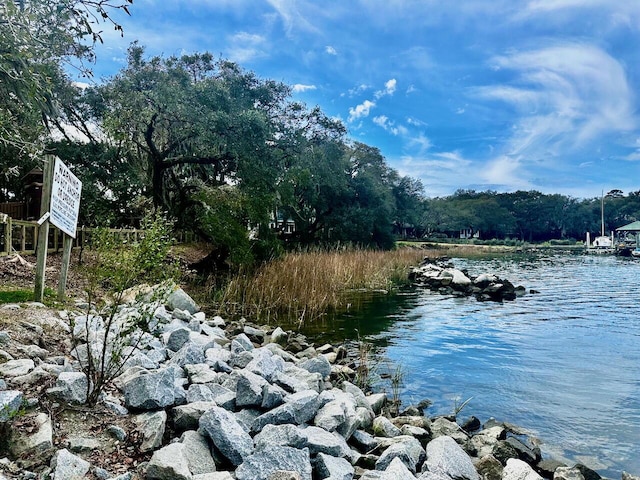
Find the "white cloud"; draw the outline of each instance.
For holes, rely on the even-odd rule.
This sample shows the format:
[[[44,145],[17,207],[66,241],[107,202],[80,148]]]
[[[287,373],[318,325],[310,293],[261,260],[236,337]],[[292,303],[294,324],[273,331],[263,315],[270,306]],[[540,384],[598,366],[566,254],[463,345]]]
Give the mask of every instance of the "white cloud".
[[[374,95],[376,99],[378,99],[386,95],[392,96],[395,92],[397,87],[397,83],[396,79],[393,78],[385,82],[385,86],[384,90],[380,90],[376,91]]]
[[[425,192],[431,197],[449,195],[458,188],[469,187],[480,178],[475,172],[476,168],[473,161],[463,157],[459,151],[429,153],[428,155],[405,155],[400,160],[398,170],[403,175],[408,175],[421,180],[425,188]]]
[[[355,96],[366,91],[371,87],[365,84],[361,84],[357,86],[348,90],[348,95],[351,97]]]
[[[419,119],[417,119],[414,117],[407,117],[406,122],[411,125],[419,127],[427,126],[428,124],[425,122]]]
[[[523,189],[527,190],[533,187],[526,179],[527,175],[523,170],[523,166],[520,159],[507,156],[501,156],[486,163],[486,164],[479,173],[481,179],[487,184],[505,186],[511,189]]]
[[[314,85],[296,84],[292,86],[293,92],[297,93],[304,92],[312,90],[316,90],[318,88]]]
[[[228,52],[229,58],[239,63],[243,63],[248,62],[254,59],[266,56],[265,46],[266,44],[266,40],[263,36],[246,32],[239,32],[229,38],[229,47]]]
[[[596,141],[612,133],[627,133],[637,127],[634,98],[623,67],[619,62],[600,48],[590,45],[571,43],[494,58],[494,64],[501,69],[513,71],[519,76],[513,85],[494,85],[475,89],[471,93],[483,98],[503,101],[515,107],[518,115],[505,153],[517,156],[521,155],[529,160],[556,157],[561,154],[586,149]]]
[[[325,52],[330,55],[334,55],[334,56],[338,54],[336,50],[333,46],[327,45],[325,48]]]
[[[274,8],[284,23],[286,35],[291,35],[294,30],[310,32],[315,33],[319,33],[318,28],[310,21],[306,18],[312,16],[307,12],[301,12],[300,8],[308,7],[312,5],[297,2],[294,0],[267,0],[270,5]]]
[[[405,93],[407,95],[418,91],[416,87],[412,84],[407,88],[407,89]]]
[[[381,115],[373,118],[374,123],[390,133],[395,136],[401,135],[404,136],[409,133],[407,128],[401,125],[396,125],[394,121],[389,120],[389,118],[385,115]]]
[[[409,148],[413,148],[417,150],[417,155],[424,155],[427,151],[431,149],[432,145],[431,140],[422,133],[415,136],[408,139],[408,144]]]
[[[348,121],[352,122],[357,119],[364,117],[368,117],[371,109],[377,105],[375,103],[369,100],[365,100],[363,103],[358,105],[354,107],[349,108],[349,116]]]

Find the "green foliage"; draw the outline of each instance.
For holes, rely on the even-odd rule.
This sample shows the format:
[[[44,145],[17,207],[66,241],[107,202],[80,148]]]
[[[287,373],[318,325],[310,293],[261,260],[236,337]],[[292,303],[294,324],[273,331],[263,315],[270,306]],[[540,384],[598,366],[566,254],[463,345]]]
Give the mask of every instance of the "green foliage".
[[[109,229],[98,229],[92,239],[93,257],[85,269],[87,284],[88,303],[84,336],[75,339],[76,344],[95,345],[95,348],[87,348],[86,360],[80,363],[89,380],[87,390],[87,401],[91,406],[96,403],[105,387],[120,374],[125,363],[135,352],[143,337],[136,333],[150,331],[154,311],[170,292],[173,278],[177,275],[177,267],[167,260],[172,239],[171,234],[172,226],[163,215],[157,213],[143,220],[144,236],[133,244],[123,244]],[[140,288],[137,296],[144,300],[133,314],[120,315],[126,292],[144,282],[162,283],[151,289]],[[104,319],[104,335],[100,338],[95,331],[100,322],[99,318]],[[100,314],[92,311],[94,304]]]
[[[85,62],[94,60],[92,44],[101,40],[97,25],[104,21],[114,23],[116,30],[122,28],[111,19],[110,13],[117,9],[126,10],[132,0],[113,2],[109,0],[33,0],[25,1],[5,0],[0,5],[0,114],[0,144],[13,148],[20,152],[40,152],[43,147],[42,140],[49,121],[57,115],[57,89],[66,79],[62,71],[62,63],[70,63],[81,72],[90,76],[90,70],[85,67]]]
[[[33,301],[33,290],[28,290],[19,289],[15,290],[0,290],[0,304],[15,303],[23,303]],[[53,290],[49,288],[45,288],[44,293],[45,302],[50,302],[55,300],[56,294]]]

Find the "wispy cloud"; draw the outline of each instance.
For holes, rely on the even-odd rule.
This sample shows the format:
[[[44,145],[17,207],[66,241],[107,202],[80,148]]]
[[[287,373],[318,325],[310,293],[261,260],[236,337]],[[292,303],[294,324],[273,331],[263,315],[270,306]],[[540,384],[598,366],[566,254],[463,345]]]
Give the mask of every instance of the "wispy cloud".
[[[370,110],[376,106],[376,104],[369,100],[365,100],[364,102],[354,107],[349,108],[349,114],[348,121],[351,122],[364,117],[368,117],[370,113]]]
[[[384,96],[391,96],[395,93],[397,86],[397,82],[395,78],[393,78],[385,82],[384,88],[385,89],[376,91],[374,95],[376,99],[378,99]]]
[[[233,35],[229,40],[229,46],[228,55],[230,59],[240,63],[245,63],[258,58],[266,56],[267,54],[265,50],[266,40],[263,36],[246,32],[240,32]]]
[[[338,53],[336,49],[332,46],[328,45],[325,48],[325,52],[330,55],[336,56]]]
[[[503,189],[511,190],[516,189],[532,189],[531,183],[527,180],[528,174],[522,170],[525,168],[519,158],[512,157],[503,155],[489,161],[478,174],[485,184],[498,186]]]
[[[297,30],[315,33],[320,33],[319,29],[311,21],[307,19],[307,15],[300,11],[300,7],[310,6],[294,0],[267,0],[270,5],[274,8],[282,20],[287,34],[291,35],[293,30]]]
[[[292,88],[293,92],[298,93],[314,90],[318,89],[315,85],[295,84],[294,84]]]
[[[473,161],[464,157],[459,151],[446,152],[432,153],[425,155],[404,155],[399,162],[399,169],[401,174],[420,178],[425,188],[425,192],[431,197],[448,195],[462,186],[467,187],[479,178],[473,173],[476,168]]]
[[[513,134],[509,141],[508,153],[536,158],[550,154],[555,155],[585,148],[594,141],[613,132],[628,132],[637,127],[633,94],[628,82],[624,68],[618,61],[597,46],[571,43],[497,57],[492,61],[497,68],[515,72],[517,76],[512,85],[495,85],[476,89],[475,94],[486,99],[500,100],[515,107],[519,115],[514,123]]]
[[[385,115],[381,115],[373,118],[373,122],[388,132],[395,136],[408,134],[408,130],[405,126],[396,124],[395,122],[391,120]]]

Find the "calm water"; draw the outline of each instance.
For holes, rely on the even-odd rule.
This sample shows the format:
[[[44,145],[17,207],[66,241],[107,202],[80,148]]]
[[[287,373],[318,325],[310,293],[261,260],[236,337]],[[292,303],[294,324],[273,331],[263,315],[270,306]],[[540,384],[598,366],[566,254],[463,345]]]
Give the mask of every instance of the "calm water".
[[[377,345],[378,371],[393,370],[399,365],[404,373],[403,404],[408,405],[429,397],[434,403],[428,414],[450,414],[455,405],[472,398],[459,417],[477,415],[483,422],[491,416],[526,428],[542,440],[543,455],[572,463],[581,462],[610,478],[618,479],[622,470],[640,475],[640,260],[574,255],[543,255],[535,257],[519,257],[488,260],[453,260],[457,268],[467,268],[472,275],[490,271],[541,293],[501,304],[477,302],[474,298],[455,299],[426,291],[408,292],[396,297],[373,302],[363,317],[346,317],[322,326],[326,339],[354,337],[355,332]]]

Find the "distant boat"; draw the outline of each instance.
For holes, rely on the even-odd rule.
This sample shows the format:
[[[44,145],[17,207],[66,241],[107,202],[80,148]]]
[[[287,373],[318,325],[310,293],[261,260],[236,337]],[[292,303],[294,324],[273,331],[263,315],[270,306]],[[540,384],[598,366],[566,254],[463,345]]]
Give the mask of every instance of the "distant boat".
[[[592,244],[590,241],[590,233],[587,231],[586,238],[586,253],[593,254],[611,254],[615,253],[615,247],[613,237],[613,231],[610,237],[605,235],[604,212],[604,196],[602,193],[601,200],[601,235],[596,237]]]
[[[636,257],[640,257],[640,248],[637,248],[631,251],[631,256]]]

